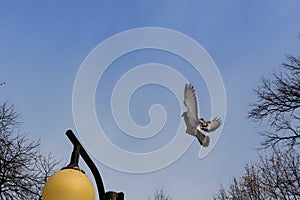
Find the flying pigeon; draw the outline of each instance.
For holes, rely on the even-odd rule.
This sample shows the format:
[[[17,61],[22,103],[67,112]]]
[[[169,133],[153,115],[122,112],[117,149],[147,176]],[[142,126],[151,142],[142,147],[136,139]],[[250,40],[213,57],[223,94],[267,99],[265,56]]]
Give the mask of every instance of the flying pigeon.
[[[197,100],[195,93],[194,87],[190,84],[186,84],[184,91],[184,105],[186,106],[187,110],[187,111],[182,114],[182,118],[183,116],[187,127],[186,132],[188,134],[195,136],[203,147],[208,147],[210,140],[210,138],[206,135],[201,132],[201,130],[205,131],[206,132],[212,132],[219,128],[222,122],[221,122],[220,118],[215,118],[211,121],[207,121],[203,118],[198,119]]]

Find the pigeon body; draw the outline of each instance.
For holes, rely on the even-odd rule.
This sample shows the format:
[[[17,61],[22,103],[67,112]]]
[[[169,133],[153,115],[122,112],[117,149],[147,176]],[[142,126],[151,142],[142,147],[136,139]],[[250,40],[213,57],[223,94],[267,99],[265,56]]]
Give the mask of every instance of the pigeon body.
[[[188,134],[195,136],[203,147],[207,147],[209,144],[210,140],[209,136],[205,135],[200,131],[202,130],[206,132],[212,132],[219,128],[221,124],[221,120],[219,118],[215,118],[211,121],[206,121],[206,120],[202,118],[198,119],[197,99],[195,93],[194,87],[190,84],[186,84],[184,91],[184,105],[185,105],[187,109],[188,110],[181,115],[184,119],[187,127],[186,132]]]
[[[191,125],[190,121],[190,117],[188,117],[188,113],[186,112],[185,111],[182,115],[182,117],[184,117],[185,122],[187,126],[186,133],[192,135],[196,137],[201,145],[205,147],[207,147],[209,144],[210,138],[204,134],[198,129],[198,125],[197,124],[195,129],[195,126]]]

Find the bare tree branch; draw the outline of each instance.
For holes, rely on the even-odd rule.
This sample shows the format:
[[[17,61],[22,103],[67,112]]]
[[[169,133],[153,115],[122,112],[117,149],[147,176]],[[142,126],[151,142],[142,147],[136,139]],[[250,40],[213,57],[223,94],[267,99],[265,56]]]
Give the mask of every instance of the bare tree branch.
[[[168,195],[166,195],[162,187],[161,189],[156,191],[153,195],[153,196],[152,200],[172,200],[172,198]]]
[[[9,103],[5,103],[0,106],[0,199],[5,200],[20,199],[24,200],[29,199],[40,199],[42,188],[47,178],[53,173],[58,162],[50,155],[46,156],[42,155],[39,151],[40,144],[39,141],[28,141],[27,135],[19,132],[19,128],[21,124],[19,120],[19,116],[12,105],[7,104]]]
[[[283,151],[278,149],[274,149],[273,153],[269,156],[260,156],[260,161],[256,164],[246,165],[244,174],[239,178],[234,178],[228,189],[224,189],[222,185],[218,193],[214,197],[215,200],[219,200],[236,199],[246,200],[283,199],[300,199],[300,182],[299,178],[300,174],[300,157],[296,150],[287,151]]]
[[[300,74],[300,58],[296,56],[286,55],[287,62],[283,64],[284,71],[276,72],[273,73],[271,78],[262,77],[259,86],[254,92],[258,99],[256,103],[251,105],[251,109],[248,114],[249,118],[269,126],[269,130],[264,130],[261,134],[265,139],[262,143],[262,148],[267,148],[276,146],[278,144],[292,148],[296,145],[298,145],[300,140]]]

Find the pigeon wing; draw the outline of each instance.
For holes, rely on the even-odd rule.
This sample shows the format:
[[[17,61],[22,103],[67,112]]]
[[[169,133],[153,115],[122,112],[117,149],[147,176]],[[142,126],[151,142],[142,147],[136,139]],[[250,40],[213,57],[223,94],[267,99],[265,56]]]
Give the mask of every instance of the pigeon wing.
[[[221,124],[222,123],[220,118],[215,117],[211,122],[210,120],[210,124],[208,129],[207,132],[212,132],[219,128]]]
[[[193,123],[192,124],[190,119],[187,115],[187,112],[184,112],[182,116],[184,117],[184,120],[186,124],[187,130],[186,128],[186,133],[190,134],[191,135],[195,135],[197,131],[197,125],[196,127]]]
[[[184,91],[184,105],[186,106],[187,110],[186,114],[189,122],[188,124],[192,127],[195,128],[197,128],[198,124],[197,107],[197,99],[195,93],[195,91],[192,85],[190,84],[186,84]]]

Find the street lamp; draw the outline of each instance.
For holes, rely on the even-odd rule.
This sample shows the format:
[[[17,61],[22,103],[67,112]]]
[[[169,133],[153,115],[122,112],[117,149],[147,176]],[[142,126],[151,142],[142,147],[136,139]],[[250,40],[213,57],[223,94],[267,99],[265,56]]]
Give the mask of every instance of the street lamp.
[[[99,200],[124,200],[124,196],[123,192],[118,193],[113,191],[104,192],[105,191],[101,176],[97,168],[93,162],[72,131],[73,130],[69,130],[65,132],[67,136],[73,145],[73,150],[70,163],[65,167],[51,176],[47,181],[43,189],[42,196],[42,200],[94,200],[95,194],[93,186],[91,181],[79,167],[78,164],[79,160],[79,156],[81,156],[88,166],[92,173],[96,182],[98,192]]]

